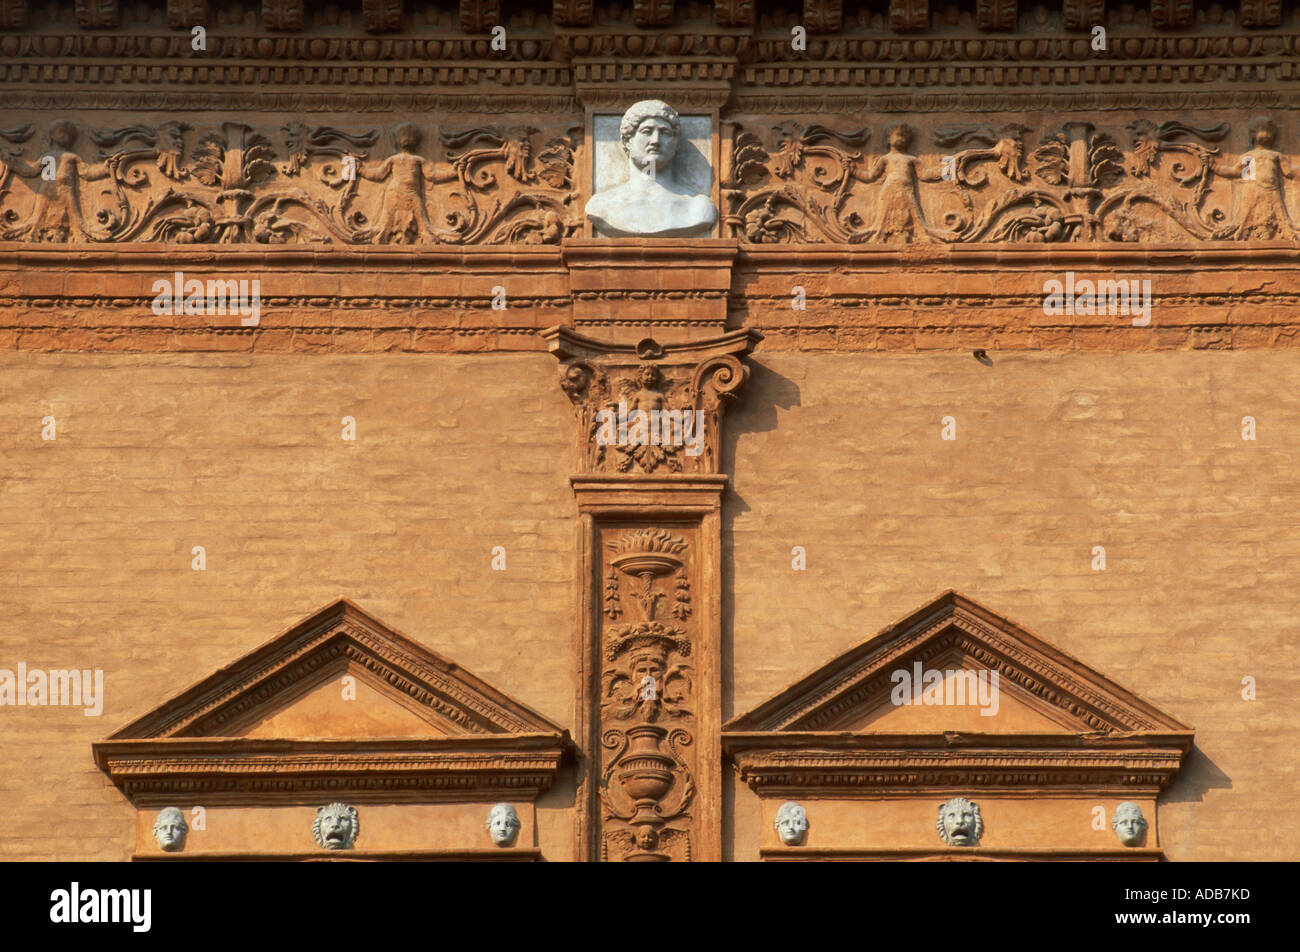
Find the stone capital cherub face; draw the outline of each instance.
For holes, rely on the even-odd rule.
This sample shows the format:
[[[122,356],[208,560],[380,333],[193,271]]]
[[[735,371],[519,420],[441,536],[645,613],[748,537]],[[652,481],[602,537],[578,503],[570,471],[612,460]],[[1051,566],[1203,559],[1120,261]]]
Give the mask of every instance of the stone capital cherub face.
[[[351,849],[359,834],[359,818],[357,808],[338,802],[318,808],[313,826],[313,834],[317,843],[324,848],[334,850]]]
[[[799,804],[791,800],[782,804],[778,809],[774,822],[774,826],[782,843],[788,846],[799,845],[803,840],[809,825],[805,809]]]
[[[1148,825],[1139,805],[1129,800],[1120,804],[1115,810],[1112,820],[1112,827],[1122,845],[1129,847],[1140,846],[1144,840]]]
[[[939,807],[936,827],[942,840],[949,845],[958,846],[976,846],[983,832],[983,823],[978,804],[965,798],[957,797],[946,802]]]
[[[501,847],[507,847],[513,845],[521,826],[516,810],[512,805],[505,803],[498,803],[492,807],[488,815],[486,827],[494,844]]]
[[[183,812],[177,807],[167,807],[160,811],[153,826],[153,834],[158,845],[162,850],[170,852],[179,851],[184,848],[184,842],[188,832],[188,827]]]

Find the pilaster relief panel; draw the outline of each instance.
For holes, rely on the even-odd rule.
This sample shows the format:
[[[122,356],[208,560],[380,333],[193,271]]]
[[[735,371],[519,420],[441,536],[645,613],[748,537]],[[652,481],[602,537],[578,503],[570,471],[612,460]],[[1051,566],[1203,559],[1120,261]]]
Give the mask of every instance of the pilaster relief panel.
[[[749,371],[743,362],[760,337],[745,330],[705,340],[662,344],[649,336],[634,344],[605,343],[557,326],[542,333],[552,353],[561,360],[560,386],[573,404],[578,430],[576,472],[572,479],[581,521],[581,603],[579,636],[586,677],[574,716],[585,765],[579,791],[583,806],[578,835],[585,857],[605,861],[659,862],[721,859],[721,537],[721,499],[727,478],[719,472],[724,409],[739,391]]]

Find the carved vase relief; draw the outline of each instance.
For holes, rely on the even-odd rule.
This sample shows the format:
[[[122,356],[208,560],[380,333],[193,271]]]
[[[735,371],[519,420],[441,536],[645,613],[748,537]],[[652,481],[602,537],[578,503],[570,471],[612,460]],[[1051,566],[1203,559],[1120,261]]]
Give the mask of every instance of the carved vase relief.
[[[600,706],[602,763],[599,793],[603,817],[603,859],[647,862],[691,859],[691,807],[695,792],[693,746],[697,729],[692,665],[691,554],[690,530],[612,528],[602,532],[605,583],[603,603],[604,624]]]

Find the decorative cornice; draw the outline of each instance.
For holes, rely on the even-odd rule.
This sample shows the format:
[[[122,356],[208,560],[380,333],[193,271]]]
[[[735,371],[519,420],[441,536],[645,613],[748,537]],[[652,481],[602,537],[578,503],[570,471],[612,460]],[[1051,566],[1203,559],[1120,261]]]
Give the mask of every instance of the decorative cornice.
[[[264,805],[293,803],[308,804],[324,799],[345,797],[365,802],[481,801],[506,798],[533,799],[551,786],[570,745],[563,732],[406,740],[357,740],[321,741],[220,738],[158,740],[112,739],[93,745],[96,763],[137,807],[161,806],[180,798],[214,804]]]
[[[1156,793],[1169,785],[1192,746],[1192,732],[1141,733],[1117,737],[1059,734],[975,734],[951,732],[930,735],[906,734],[814,732],[737,732],[724,727],[723,748],[735,763],[740,779],[764,797],[912,795],[917,788],[1022,792],[1047,790],[1121,794]]]

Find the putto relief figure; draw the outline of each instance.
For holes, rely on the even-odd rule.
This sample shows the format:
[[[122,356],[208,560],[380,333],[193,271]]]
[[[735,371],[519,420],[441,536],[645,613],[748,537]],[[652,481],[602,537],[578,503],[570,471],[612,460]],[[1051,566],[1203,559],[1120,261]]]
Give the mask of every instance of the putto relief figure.
[[[425,182],[440,184],[456,180],[455,169],[440,169],[436,162],[416,154],[422,138],[420,130],[412,123],[404,123],[393,129],[393,140],[398,151],[374,168],[358,163],[357,174],[366,181],[385,182],[381,208],[375,226],[358,234],[358,239],[385,244],[409,244],[438,241],[437,233],[429,217]]]
[[[978,804],[965,798],[956,797],[939,806],[936,827],[942,840],[948,845],[965,847],[977,845],[983,831],[983,822]]]
[[[313,827],[313,835],[318,845],[331,850],[342,850],[352,848],[359,834],[359,816],[356,808],[346,804],[335,802],[317,809]]]
[[[774,822],[774,826],[782,843],[787,846],[796,846],[802,844],[809,826],[805,809],[799,804],[791,800],[782,804],[778,809]]]
[[[588,201],[585,212],[603,234],[615,237],[682,237],[706,235],[716,220],[716,209],[709,198],[678,178],[673,168],[682,137],[681,118],[671,106],[659,100],[646,100],[633,105],[624,113],[619,128],[621,146],[627,156],[629,176],[627,181],[599,192]]]
[[[1116,809],[1113,816],[1111,825],[1121,844],[1127,847],[1137,847],[1143,844],[1148,826],[1139,804],[1129,801],[1120,804]]]
[[[153,826],[153,834],[158,845],[164,851],[175,852],[183,849],[186,837],[189,829],[183,813],[178,807],[167,807],[159,812]]]
[[[33,210],[27,222],[13,229],[0,231],[0,238],[24,238],[29,241],[64,243],[84,237],[104,241],[108,236],[108,228],[90,223],[83,208],[82,189],[83,183],[107,179],[116,173],[120,156],[115,155],[100,163],[87,163],[74,150],[78,137],[78,128],[72,121],[61,119],[52,123],[49,132],[51,150],[36,167],[15,159],[10,161],[11,168],[21,176],[39,180]],[[106,213],[102,217],[110,224],[113,217]],[[46,171],[52,161],[52,176]]]
[[[896,242],[929,241],[933,237],[944,237],[928,226],[919,200],[918,182],[937,182],[943,180],[941,171],[924,169],[918,157],[908,152],[914,136],[911,128],[904,124],[895,124],[886,129],[889,151],[885,155],[877,157],[864,169],[855,166],[852,171],[853,178],[867,184],[882,180],[876,196],[875,216],[866,231],[854,236],[854,240],[885,243]]]
[[[488,832],[494,844],[499,847],[508,847],[513,846],[520,830],[521,824],[516,811],[512,805],[505,803],[498,803],[491,808],[488,815],[486,826]]]
[[[1227,237],[1243,240],[1300,239],[1286,206],[1284,180],[1295,178],[1285,156],[1272,148],[1277,136],[1277,126],[1267,117],[1257,117],[1248,125],[1248,135],[1253,148],[1243,154],[1238,165],[1215,163],[1213,172],[1224,177],[1240,179],[1242,183],[1236,220]]]

